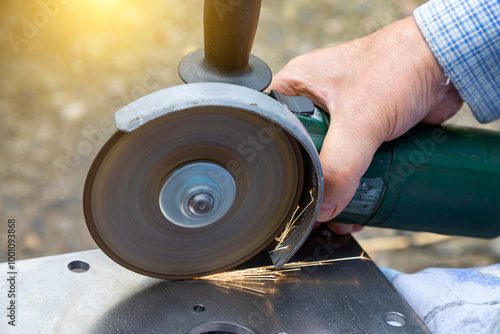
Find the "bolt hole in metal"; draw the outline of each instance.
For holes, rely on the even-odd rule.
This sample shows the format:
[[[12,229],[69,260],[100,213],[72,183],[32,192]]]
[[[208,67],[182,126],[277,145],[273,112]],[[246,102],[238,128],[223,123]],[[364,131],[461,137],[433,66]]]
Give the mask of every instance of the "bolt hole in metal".
[[[193,306],[193,311],[197,313],[199,313],[204,312],[206,308],[201,304],[197,304]]]
[[[389,312],[384,315],[384,319],[385,323],[393,327],[401,327],[405,325],[406,323],[406,318],[403,314],[396,312]]]
[[[187,334],[256,334],[247,328],[236,324],[224,322],[206,322],[201,324],[200,324],[190,330]]]
[[[90,265],[84,261],[76,260],[77,261],[73,261],[68,264],[68,269],[73,272],[76,273],[83,273],[87,272],[90,268]]]

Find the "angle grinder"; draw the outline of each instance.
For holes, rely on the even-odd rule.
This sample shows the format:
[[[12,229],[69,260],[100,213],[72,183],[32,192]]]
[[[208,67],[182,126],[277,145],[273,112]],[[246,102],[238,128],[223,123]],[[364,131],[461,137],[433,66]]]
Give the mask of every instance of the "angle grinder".
[[[83,196],[84,215],[91,235],[102,250],[117,263],[140,274],[167,279],[187,279],[234,268],[266,248],[276,268],[281,268],[300,247],[313,228],[323,198],[323,178],[319,154],[330,121],[327,113],[314,106],[308,98],[286,96],[274,91],[269,94],[261,93],[271,82],[271,72],[264,62],[251,54],[261,4],[260,0],[232,1],[206,0],[204,6],[205,47],[186,55],[179,64],[179,74],[186,84],[157,91],[129,104],[115,114],[117,131],[99,152],[88,173]],[[377,152],[352,201],[334,221],[338,222],[489,238],[500,235],[500,133],[480,130],[420,125],[399,138],[383,144]]]

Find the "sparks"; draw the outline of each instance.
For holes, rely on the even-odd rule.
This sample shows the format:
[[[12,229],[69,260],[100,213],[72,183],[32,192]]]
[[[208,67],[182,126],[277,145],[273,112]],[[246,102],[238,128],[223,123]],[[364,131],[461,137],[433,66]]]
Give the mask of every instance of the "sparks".
[[[270,253],[286,249],[289,247],[287,246],[282,246],[283,243],[289,234],[295,227],[295,223],[313,202],[314,201],[313,192],[314,191],[310,190],[311,201],[309,202],[305,208],[301,211],[297,217],[295,217],[295,216],[297,212],[300,208],[300,206],[297,206],[297,207],[292,215],[292,216],[286,225],[280,236],[275,239],[278,242],[274,250],[270,251]]]
[[[357,256],[340,258],[309,262],[294,262],[285,264],[280,270],[276,270],[273,266],[267,266],[230,271],[196,278],[200,280],[205,280],[227,291],[233,289],[263,296],[267,293],[274,292],[273,286],[269,286],[269,283],[275,283],[284,279],[289,279],[295,276],[302,268],[315,266],[335,264],[337,262],[353,260],[372,260],[366,256],[363,250],[361,255]]]
[[[276,282],[284,277],[290,270],[275,270],[273,266],[264,266],[266,267],[251,268],[220,273],[202,277],[199,277],[200,280],[206,280],[218,287],[228,290],[234,289],[259,295],[262,295],[273,292],[272,287],[269,287],[267,283],[272,282]],[[300,268],[292,270],[295,271],[300,270]]]

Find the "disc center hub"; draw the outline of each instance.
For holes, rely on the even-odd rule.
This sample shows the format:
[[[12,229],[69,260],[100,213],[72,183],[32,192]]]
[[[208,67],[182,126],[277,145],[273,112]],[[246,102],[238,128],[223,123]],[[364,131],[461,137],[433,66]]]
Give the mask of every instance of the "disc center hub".
[[[234,201],[236,193],[236,185],[233,177],[225,168],[215,163],[202,161],[183,165],[176,169],[167,176],[162,185],[159,196],[159,202],[160,208],[164,216],[172,223],[182,227],[195,228],[209,225],[215,222],[227,213]]]

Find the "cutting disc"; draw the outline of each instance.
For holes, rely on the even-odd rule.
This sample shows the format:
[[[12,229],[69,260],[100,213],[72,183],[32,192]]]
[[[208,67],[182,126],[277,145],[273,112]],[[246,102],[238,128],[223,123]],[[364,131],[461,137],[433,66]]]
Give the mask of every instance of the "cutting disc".
[[[84,212],[88,227],[94,239],[102,250],[115,261],[132,270],[145,275],[169,279],[185,279],[222,271],[242,263],[269,245],[289,219],[298,202],[303,178],[301,151],[296,141],[270,121],[247,111],[229,107],[203,106],[169,113],[130,132],[116,132],[100,151],[89,171],[84,190]]]

